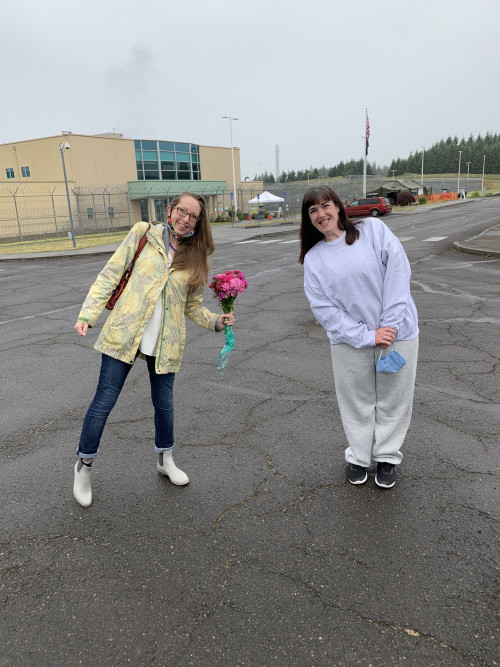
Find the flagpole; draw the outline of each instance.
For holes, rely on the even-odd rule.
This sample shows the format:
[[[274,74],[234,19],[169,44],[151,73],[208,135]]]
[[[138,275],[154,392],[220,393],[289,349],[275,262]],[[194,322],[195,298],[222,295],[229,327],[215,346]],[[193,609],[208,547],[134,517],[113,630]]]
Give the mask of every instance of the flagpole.
[[[369,132],[369,123],[367,111],[367,107],[365,110],[366,117],[364,139],[363,164],[363,197],[366,197],[366,170],[368,146]]]
[[[363,144],[364,148],[363,167],[363,197],[366,197],[366,135],[365,135]]]

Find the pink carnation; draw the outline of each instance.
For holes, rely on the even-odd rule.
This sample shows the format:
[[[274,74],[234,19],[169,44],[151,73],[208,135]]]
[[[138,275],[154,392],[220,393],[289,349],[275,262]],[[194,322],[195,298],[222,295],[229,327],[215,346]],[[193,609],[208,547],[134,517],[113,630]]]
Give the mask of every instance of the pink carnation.
[[[221,274],[217,274],[212,277],[212,281],[209,286],[214,292],[214,298],[218,298],[224,312],[231,312],[234,302],[238,294],[241,294],[248,286],[247,282],[243,273],[238,270],[229,270]]]

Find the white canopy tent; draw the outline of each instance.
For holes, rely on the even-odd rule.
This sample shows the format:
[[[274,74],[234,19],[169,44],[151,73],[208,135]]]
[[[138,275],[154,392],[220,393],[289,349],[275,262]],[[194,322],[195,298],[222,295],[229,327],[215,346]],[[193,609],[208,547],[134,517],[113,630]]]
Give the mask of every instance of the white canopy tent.
[[[278,197],[267,191],[264,191],[263,193],[252,199],[247,202],[250,204],[257,204],[262,205],[266,204],[284,202],[284,198]]]

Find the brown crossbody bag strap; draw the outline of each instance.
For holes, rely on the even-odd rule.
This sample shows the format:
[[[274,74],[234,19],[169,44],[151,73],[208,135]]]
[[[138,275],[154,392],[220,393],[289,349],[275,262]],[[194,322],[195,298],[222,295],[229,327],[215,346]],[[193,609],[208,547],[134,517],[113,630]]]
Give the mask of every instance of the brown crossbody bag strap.
[[[127,285],[133,270],[136,261],[147,242],[147,234],[148,229],[141,238],[131,263],[125,271],[118,284],[113,291],[111,296],[105,307],[106,309],[111,310],[113,309],[118,299]]]

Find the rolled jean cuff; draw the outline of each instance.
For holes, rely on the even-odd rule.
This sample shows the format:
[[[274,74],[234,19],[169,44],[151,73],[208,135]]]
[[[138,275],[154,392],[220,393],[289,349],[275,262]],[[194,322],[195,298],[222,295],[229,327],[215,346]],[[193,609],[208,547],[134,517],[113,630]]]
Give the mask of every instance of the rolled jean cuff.
[[[94,459],[97,457],[98,453],[98,451],[95,453],[84,453],[80,452],[77,448],[77,456],[81,459],[87,459],[85,460],[92,459],[96,460]]]
[[[167,451],[171,451],[174,447],[175,446],[174,443],[173,444],[167,447],[157,447],[155,444],[155,452],[157,453],[161,453]]]

